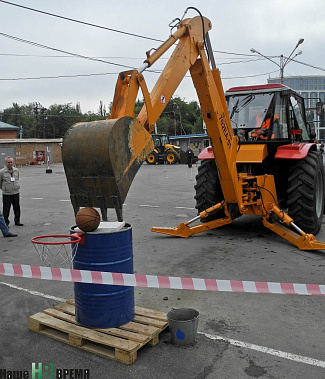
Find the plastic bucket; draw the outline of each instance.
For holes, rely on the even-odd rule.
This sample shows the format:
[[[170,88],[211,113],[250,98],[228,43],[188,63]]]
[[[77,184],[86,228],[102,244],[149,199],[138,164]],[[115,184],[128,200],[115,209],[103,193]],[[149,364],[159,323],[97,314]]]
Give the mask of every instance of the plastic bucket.
[[[105,328],[116,327],[128,323],[135,317],[134,298],[134,287],[81,283],[74,283],[74,289],[75,297],[76,321],[81,325],[94,328]],[[78,249],[73,262],[73,268],[82,270],[114,272],[121,273],[133,273],[132,227],[128,224],[121,225],[117,228],[109,226],[116,223],[102,222],[96,231],[89,233],[85,233],[85,241],[84,245],[79,244]],[[72,232],[79,231],[72,228]]]
[[[177,309],[173,309],[167,313],[167,317],[169,325],[171,336],[171,341],[174,345],[183,346],[192,344],[196,341],[196,337],[199,319],[199,313],[197,310],[189,308],[181,308]]]

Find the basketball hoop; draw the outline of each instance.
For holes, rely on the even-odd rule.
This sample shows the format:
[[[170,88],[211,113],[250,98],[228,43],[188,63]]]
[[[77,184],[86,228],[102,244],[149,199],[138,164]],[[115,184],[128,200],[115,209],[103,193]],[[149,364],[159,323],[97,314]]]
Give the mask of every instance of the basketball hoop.
[[[75,256],[80,242],[82,243],[83,233],[75,233],[70,235],[51,235],[37,236],[32,238],[31,240],[44,265],[51,267],[52,266],[59,267],[63,266],[66,268],[71,268],[73,260]],[[70,244],[71,249],[67,248]]]

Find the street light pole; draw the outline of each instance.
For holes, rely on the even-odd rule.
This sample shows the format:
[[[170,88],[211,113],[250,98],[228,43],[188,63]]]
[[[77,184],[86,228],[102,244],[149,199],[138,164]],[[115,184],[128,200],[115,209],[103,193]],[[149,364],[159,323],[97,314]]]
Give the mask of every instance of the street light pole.
[[[280,73],[281,83],[283,86],[284,82],[284,57],[281,53],[280,58]]]
[[[284,84],[284,69],[287,65],[290,62],[297,56],[302,54],[302,51],[297,52],[292,58],[292,56],[295,51],[298,47],[298,46],[304,42],[304,38],[300,38],[297,43],[295,47],[289,56],[290,57],[285,57],[282,55],[280,55],[280,64],[279,64],[270,58],[264,55],[258,51],[253,48],[250,49],[251,52],[259,55],[270,61],[275,64],[279,67],[280,71],[281,84]]]
[[[285,62],[285,64],[293,59],[294,59],[294,57],[291,59],[290,59],[295,50],[299,47],[298,46],[304,42],[304,39],[302,38],[300,38],[297,43],[297,44],[289,56],[285,61],[284,64]],[[298,55],[299,55],[303,52],[298,52],[297,56]]]

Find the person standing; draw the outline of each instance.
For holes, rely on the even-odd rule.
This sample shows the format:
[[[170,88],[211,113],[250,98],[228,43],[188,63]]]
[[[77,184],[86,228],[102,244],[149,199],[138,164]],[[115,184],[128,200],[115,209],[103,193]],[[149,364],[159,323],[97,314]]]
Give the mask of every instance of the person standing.
[[[4,237],[17,237],[17,235],[16,234],[12,234],[9,230],[8,226],[7,226],[4,218],[0,210],[0,229]]]
[[[186,153],[187,163],[189,168],[193,167],[192,166],[192,160],[194,156],[194,153],[190,146],[188,146]]]
[[[21,213],[20,208],[20,196],[19,192],[20,188],[19,179],[19,170],[13,166],[13,158],[8,155],[5,159],[5,167],[0,170],[0,187],[3,193],[3,216],[8,227],[9,223],[9,216],[11,205],[13,206],[14,216],[15,225],[20,226],[24,226],[20,221],[20,217]]]

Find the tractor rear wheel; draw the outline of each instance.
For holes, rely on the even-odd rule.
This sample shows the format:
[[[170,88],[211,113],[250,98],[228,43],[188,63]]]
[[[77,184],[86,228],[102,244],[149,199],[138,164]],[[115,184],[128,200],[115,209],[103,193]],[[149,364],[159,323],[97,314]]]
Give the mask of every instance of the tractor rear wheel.
[[[169,164],[176,164],[178,160],[178,157],[176,152],[172,150],[169,150],[166,154],[166,162]]]
[[[216,164],[214,160],[203,160],[198,168],[198,173],[196,177],[196,183],[195,187],[196,194],[194,197],[196,201],[196,206],[194,207],[198,210],[198,214],[210,207],[224,200],[224,198],[221,187],[220,183]],[[203,219],[202,218],[202,222],[206,222],[214,220],[225,217],[225,213],[221,210]]]
[[[153,151],[154,152],[152,152],[147,156],[146,160],[147,164],[152,165],[156,164],[158,161],[158,155],[157,153]]]
[[[305,232],[308,233],[317,234],[321,228],[324,205],[324,172],[322,155],[315,151],[310,151],[305,159],[298,161],[291,166],[289,170],[287,197],[288,213],[293,219],[295,224]]]

